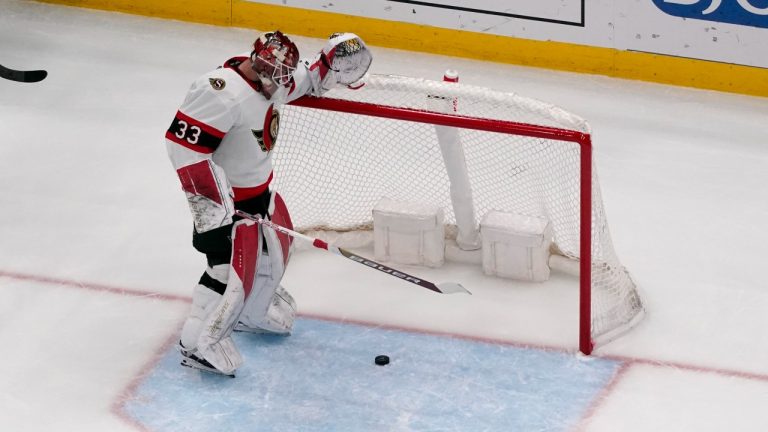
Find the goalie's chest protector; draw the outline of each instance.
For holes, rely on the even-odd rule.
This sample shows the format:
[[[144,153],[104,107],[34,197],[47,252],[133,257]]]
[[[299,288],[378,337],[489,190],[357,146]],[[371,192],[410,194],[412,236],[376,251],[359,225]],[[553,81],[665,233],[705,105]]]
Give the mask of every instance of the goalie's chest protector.
[[[233,68],[223,68],[212,72],[209,78],[211,91],[219,93],[230,112],[232,124],[213,154],[213,161],[224,169],[231,184],[236,191],[236,201],[238,189],[265,188],[271,180],[272,172],[271,154],[276,143],[279,129],[280,116],[278,108],[257,90],[256,84],[239,75]],[[221,90],[216,90],[216,86],[224,86]]]

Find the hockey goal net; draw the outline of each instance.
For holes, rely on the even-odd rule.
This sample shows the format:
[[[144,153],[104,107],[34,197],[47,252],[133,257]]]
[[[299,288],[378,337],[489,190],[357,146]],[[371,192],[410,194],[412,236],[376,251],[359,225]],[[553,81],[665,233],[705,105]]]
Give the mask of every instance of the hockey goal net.
[[[643,308],[634,283],[614,252],[592,159],[590,128],[583,119],[552,105],[510,93],[456,83],[386,75],[372,75],[362,90],[334,89],[321,98],[305,97],[282,109],[280,134],[274,158],[276,176],[274,186],[290,204],[294,225],[301,231],[327,230],[344,231],[372,229],[372,209],[381,197],[442,206],[447,225],[466,230],[466,207],[456,201],[455,177],[448,172],[453,164],[464,170],[469,182],[467,196],[472,230],[489,210],[504,211],[549,219],[553,229],[553,252],[574,262],[579,268],[580,294],[580,350],[588,355],[596,344],[609,340],[632,326],[642,316]],[[439,134],[454,131],[459,163],[447,161]]]

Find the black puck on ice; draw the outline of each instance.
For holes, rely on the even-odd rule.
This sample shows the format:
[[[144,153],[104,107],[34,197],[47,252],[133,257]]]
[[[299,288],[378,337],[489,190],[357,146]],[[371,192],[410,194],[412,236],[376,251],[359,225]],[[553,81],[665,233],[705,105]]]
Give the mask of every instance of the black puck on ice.
[[[388,356],[384,355],[379,355],[375,357],[375,364],[381,366],[389,364],[390,360]]]

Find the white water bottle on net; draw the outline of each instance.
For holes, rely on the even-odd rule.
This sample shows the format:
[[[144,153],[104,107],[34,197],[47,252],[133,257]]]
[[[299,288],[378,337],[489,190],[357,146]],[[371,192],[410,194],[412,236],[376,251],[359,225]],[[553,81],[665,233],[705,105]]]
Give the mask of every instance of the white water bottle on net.
[[[643,316],[643,307],[636,286],[614,252],[593,161],[590,128],[585,120],[556,106],[514,94],[464,84],[390,75],[371,75],[362,89],[336,88],[321,98],[305,97],[284,108],[281,117],[280,134],[274,160],[276,176],[274,185],[290,205],[295,227],[301,231],[359,232],[372,229],[372,209],[382,197],[403,201],[433,204],[442,207],[449,234],[463,239],[469,249],[478,246],[476,223],[489,211],[502,211],[548,219],[552,227],[552,253],[579,269],[579,350],[588,355],[596,344],[605,343],[632,327]]]

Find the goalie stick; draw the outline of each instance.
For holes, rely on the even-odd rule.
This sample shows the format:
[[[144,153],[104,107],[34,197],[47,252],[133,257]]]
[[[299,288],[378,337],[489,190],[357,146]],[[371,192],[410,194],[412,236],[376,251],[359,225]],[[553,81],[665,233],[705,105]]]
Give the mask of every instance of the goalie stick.
[[[452,282],[446,282],[438,284],[410,275],[353,253],[349,251],[330,244],[324,241],[292,230],[277,224],[269,220],[236,209],[235,214],[239,216],[256,222],[262,225],[267,226],[279,232],[310,242],[314,247],[328,251],[369,267],[398,278],[404,281],[411,283],[438,293],[445,294],[461,293],[472,294],[460,284]]]
[[[13,81],[29,83],[32,83],[41,81],[47,77],[47,71],[43,70],[22,71],[18,70],[10,69],[0,65],[0,77]]]

